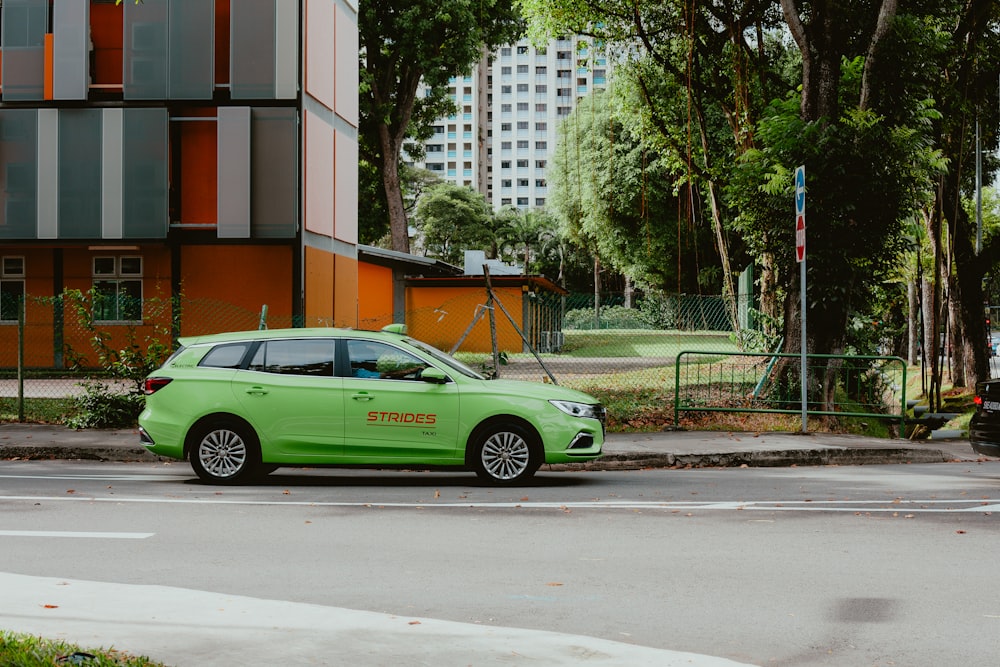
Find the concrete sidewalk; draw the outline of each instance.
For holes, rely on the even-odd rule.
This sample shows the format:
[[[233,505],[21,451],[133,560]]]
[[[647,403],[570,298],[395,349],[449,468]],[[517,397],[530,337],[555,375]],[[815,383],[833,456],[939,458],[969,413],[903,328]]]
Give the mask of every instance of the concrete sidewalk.
[[[934,439],[915,441],[822,433],[745,433],[701,431],[666,431],[651,433],[608,433],[601,459],[580,465],[592,469],[624,469],[678,467],[706,467],[875,464],[944,462],[982,459],[972,450],[967,438]],[[79,459],[128,462],[162,460],[140,445],[135,429],[75,431],[61,426],[10,423],[0,425],[0,459]]]

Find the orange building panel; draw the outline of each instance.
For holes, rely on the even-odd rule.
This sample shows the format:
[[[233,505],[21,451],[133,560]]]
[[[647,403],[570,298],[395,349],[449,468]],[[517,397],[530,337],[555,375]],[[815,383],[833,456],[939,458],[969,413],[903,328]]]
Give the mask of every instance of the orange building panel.
[[[334,298],[334,325],[344,327],[358,327],[359,278],[359,264],[356,259],[341,255],[335,255]]]
[[[492,348],[489,318],[489,313],[483,310],[487,301],[486,290],[482,287],[409,286],[406,291],[407,313],[407,327],[410,335],[446,351],[450,350],[472,323],[479,312],[483,313],[465,339],[459,350],[469,352],[490,352]],[[502,351],[517,353],[522,352],[523,344],[521,338],[498,306],[495,311],[498,348]],[[518,288],[494,288],[495,297],[500,300],[519,328],[522,328],[522,291]]]
[[[358,308],[359,328],[376,330],[393,322],[393,272],[391,268],[381,266],[361,261],[358,268]]]
[[[331,326],[334,318],[334,254],[308,246],[306,246],[304,261],[305,289],[305,326]]]

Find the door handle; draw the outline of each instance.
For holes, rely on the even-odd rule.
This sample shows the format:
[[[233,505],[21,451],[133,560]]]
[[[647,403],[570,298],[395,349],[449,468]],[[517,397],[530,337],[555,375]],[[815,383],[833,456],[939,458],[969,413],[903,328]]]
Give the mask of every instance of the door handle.
[[[269,392],[262,387],[256,386],[246,388],[245,393],[252,395],[265,395]]]
[[[368,401],[373,399],[375,397],[365,392],[359,392],[361,393],[356,393],[351,396],[355,400],[364,401]]]

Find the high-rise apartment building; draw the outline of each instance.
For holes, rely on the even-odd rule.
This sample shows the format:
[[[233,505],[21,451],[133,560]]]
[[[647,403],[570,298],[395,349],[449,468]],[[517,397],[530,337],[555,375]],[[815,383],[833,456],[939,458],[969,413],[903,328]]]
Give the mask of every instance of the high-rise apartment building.
[[[453,79],[451,93],[459,109],[458,114],[435,123],[433,138],[427,142],[425,160],[421,165],[446,181],[471,187],[484,194],[496,209],[507,205],[525,209],[544,208],[548,192],[547,169],[556,145],[558,123],[572,112],[578,102],[596,89],[607,87],[608,63],[605,55],[594,51],[588,39],[574,36],[550,41],[546,47],[537,48],[526,40],[500,48],[483,61],[469,77]]]

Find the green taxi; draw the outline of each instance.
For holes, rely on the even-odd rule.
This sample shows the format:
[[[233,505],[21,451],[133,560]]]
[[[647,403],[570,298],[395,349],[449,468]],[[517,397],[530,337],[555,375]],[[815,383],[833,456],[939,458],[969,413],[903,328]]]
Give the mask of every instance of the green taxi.
[[[177,459],[189,459],[195,473],[204,481],[221,484],[243,483],[283,466],[448,467],[472,470],[491,484],[515,484],[530,478],[543,463],[584,462],[600,456],[604,439],[605,409],[590,395],[552,384],[490,379],[430,345],[408,337],[398,325],[379,331],[321,328],[250,331],[181,338],[179,349],[145,380],[146,407],[139,418],[140,442],[154,454]]]

